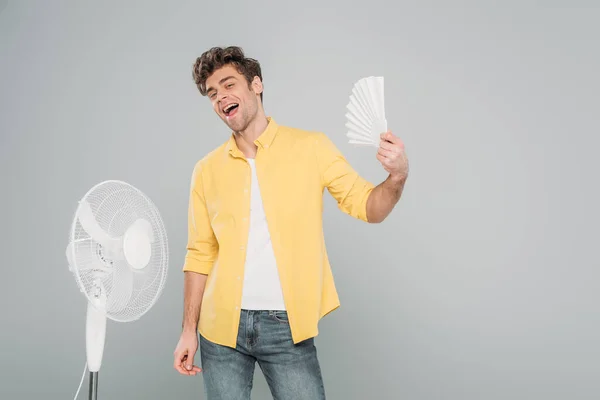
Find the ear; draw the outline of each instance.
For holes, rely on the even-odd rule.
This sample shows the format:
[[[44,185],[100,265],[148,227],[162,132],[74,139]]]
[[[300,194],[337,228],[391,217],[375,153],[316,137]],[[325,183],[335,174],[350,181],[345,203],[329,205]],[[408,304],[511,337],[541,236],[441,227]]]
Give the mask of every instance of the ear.
[[[257,76],[255,76],[252,81],[251,86],[253,90],[257,95],[262,93],[263,91],[263,85],[261,79]]]

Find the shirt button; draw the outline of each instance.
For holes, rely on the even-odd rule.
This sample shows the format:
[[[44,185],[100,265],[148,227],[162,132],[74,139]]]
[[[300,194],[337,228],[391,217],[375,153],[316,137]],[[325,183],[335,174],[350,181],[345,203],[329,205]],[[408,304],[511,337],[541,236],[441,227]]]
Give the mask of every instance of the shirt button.
[[[246,217],[243,218],[244,221],[248,221],[248,218]]]

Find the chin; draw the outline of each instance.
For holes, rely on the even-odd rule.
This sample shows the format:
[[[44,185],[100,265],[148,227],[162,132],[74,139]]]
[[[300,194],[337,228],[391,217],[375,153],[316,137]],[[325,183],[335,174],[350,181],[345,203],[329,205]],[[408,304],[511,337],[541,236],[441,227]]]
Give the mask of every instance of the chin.
[[[249,123],[248,119],[247,118],[243,118],[243,116],[236,116],[236,118],[232,121],[226,122],[230,127],[235,129],[237,130],[241,130],[246,129]]]
[[[243,127],[241,123],[237,122],[230,122],[225,119],[224,121],[227,126],[232,130],[234,131],[238,131],[242,130]]]

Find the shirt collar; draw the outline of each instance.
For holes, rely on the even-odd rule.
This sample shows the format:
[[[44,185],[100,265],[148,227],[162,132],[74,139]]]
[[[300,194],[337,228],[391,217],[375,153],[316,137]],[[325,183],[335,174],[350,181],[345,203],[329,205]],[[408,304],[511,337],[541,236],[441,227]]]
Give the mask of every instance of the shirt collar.
[[[258,146],[265,148],[269,148],[274,140],[278,130],[279,125],[276,122],[272,117],[267,117],[268,123],[267,127],[261,134],[254,142]],[[239,149],[235,141],[235,134],[232,132],[228,142],[226,148],[229,154],[239,157],[243,157],[243,153]]]

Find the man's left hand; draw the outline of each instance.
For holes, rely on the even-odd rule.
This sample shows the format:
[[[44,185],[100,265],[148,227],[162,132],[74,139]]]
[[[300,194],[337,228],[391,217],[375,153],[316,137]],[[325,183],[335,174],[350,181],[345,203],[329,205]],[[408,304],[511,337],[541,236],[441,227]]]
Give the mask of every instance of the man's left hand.
[[[406,180],[408,173],[409,167],[404,145],[400,138],[394,135],[390,130],[380,135],[381,141],[376,157],[381,163],[385,170],[389,173],[391,178],[398,182]]]

